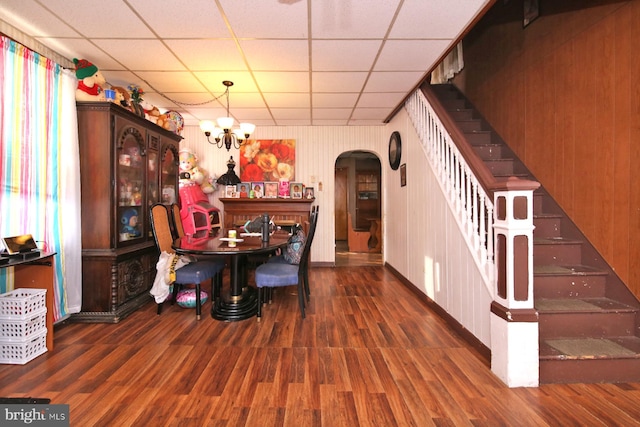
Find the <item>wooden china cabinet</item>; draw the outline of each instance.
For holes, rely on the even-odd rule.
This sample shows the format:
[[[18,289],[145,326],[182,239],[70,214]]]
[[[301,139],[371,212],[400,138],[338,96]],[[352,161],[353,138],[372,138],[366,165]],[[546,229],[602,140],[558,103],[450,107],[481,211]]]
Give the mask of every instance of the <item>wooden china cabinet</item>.
[[[82,311],[72,316],[74,321],[116,323],[150,300],[149,291],[154,281],[158,256],[149,221],[149,207],[158,202],[169,204],[178,200],[178,148],[181,137],[164,129],[116,104],[108,102],[77,102],[80,153],[82,236]]]

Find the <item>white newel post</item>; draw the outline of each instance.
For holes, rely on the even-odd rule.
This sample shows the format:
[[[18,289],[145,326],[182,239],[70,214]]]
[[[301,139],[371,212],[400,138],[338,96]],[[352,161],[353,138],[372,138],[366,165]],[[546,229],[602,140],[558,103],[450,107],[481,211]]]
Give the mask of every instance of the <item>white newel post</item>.
[[[491,349],[492,353],[491,370],[510,387],[538,387],[539,380],[538,314],[534,308],[533,283],[533,191],[540,186],[537,182],[511,178],[494,189],[494,223],[496,283],[495,296],[491,308]]]

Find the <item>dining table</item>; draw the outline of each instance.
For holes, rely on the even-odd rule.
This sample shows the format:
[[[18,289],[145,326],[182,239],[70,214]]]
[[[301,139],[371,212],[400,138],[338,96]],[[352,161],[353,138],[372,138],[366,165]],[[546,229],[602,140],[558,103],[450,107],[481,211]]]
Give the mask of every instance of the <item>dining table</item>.
[[[230,285],[228,291],[222,292],[219,298],[212,302],[211,314],[214,319],[225,321],[237,321],[247,319],[256,315],[258,306],[257,289],[247,283],[248,256],[253,255],[265,255],[276,252],[280,248],[286,247],[291,234],[283,230],[278,230],[270,234],[268,240],[264,242],[261,233],[243,233],[238,230],[235,238],[228,238],[228,232],[221,230],[217,234],[211,235],[186,235],[175,240],[172,246],[176,253],[184,255],[192,255],[196,257],[211,256],[222,256],[229,257],[230,277]]]

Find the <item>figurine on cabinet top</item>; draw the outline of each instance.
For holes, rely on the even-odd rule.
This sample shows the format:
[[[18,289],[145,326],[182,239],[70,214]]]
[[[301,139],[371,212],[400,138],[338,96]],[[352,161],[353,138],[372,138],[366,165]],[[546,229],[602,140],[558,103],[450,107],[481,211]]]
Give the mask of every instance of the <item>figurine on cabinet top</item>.
[[[104,94],[104,88],[106,84],[106,80],[97,67],[86,59],[80,59],[74,58],[73,61],[76,66],[76,76],[78,80],[78,85],[76,91],[76,101],[106,101],[106,98]]]

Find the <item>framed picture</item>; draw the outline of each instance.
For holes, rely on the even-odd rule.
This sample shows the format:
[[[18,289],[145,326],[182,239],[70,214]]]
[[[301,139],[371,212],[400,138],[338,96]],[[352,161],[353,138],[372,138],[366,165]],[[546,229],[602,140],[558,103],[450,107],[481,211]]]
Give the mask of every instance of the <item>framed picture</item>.
[[[304,198],[307,199],[314,199],[315,197],[314,192],[314,188],[312,187],[306,187],[304,191]]]
[[[400,167],[400,179],[401,187],[407,186],[406,185],[406,163],[403,163]]]
[[[236,190],[238,193],[238,197],[241,198],[248,198],[249,196],[249,192],[251,188],[251,183],[247,182],[242,182],[237,184],[237,186]]]
[[[303,195],[303,184],[298,182],[294,182],[290,184],[290,194],[292,199],[302,199]]]
[[[264,182],[252,182],[251,185],[252,190],[253,188],[254,194],[254,198],[260,198],[264,197]]]
[[[278,196],[279,183],[277,182],[264,182],[264,197],[267,198],[277,198]]]
[[[530,24],[534,20],[539,16],[539,0],[524,0],[523,21],[523,28]]]
[[[225,198],[234,198],[238,197],[237,189],[236,185],[227,185],[225,188]]]

